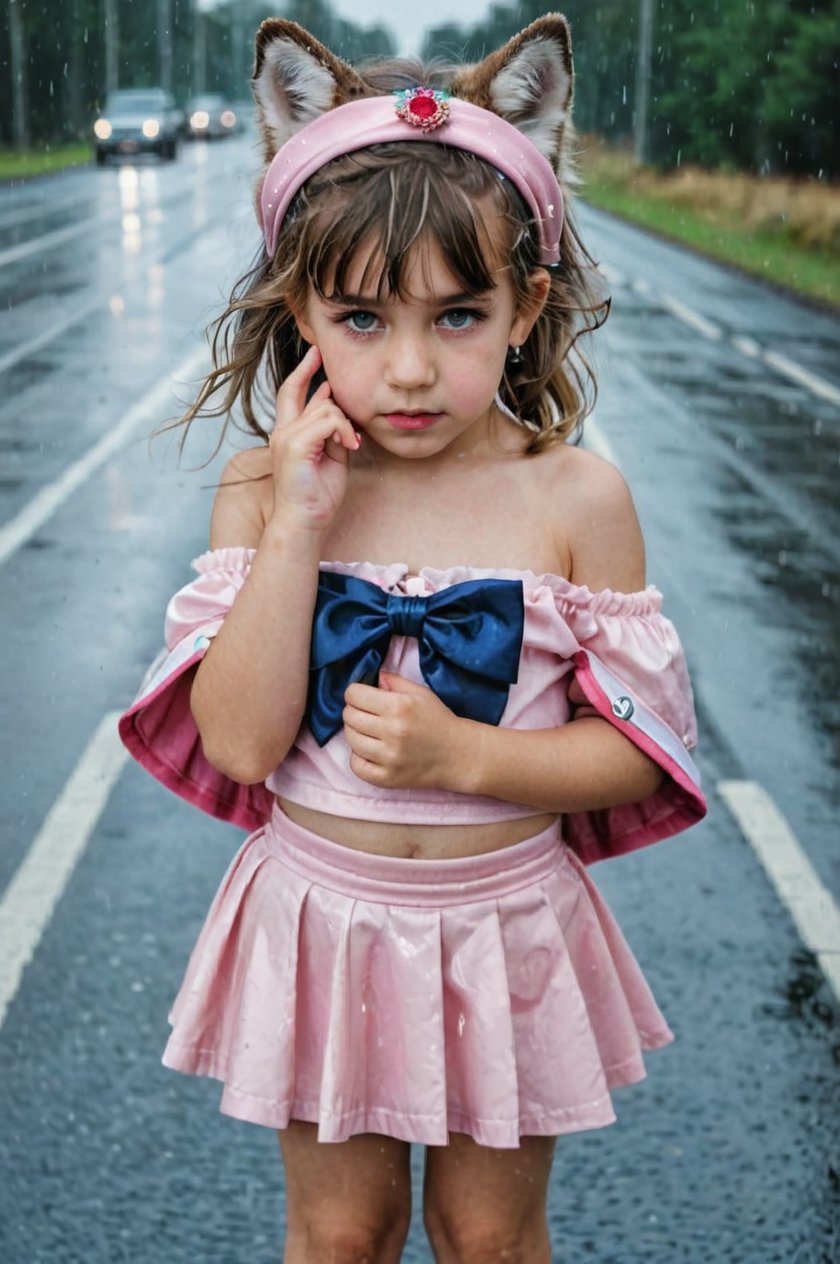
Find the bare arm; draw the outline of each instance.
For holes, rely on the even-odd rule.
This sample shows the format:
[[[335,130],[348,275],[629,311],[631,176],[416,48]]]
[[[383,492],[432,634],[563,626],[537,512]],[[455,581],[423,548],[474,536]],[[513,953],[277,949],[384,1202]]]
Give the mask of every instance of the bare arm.
[[[377,785],[435,787],[527,804],[539,810],[561,813],[602,808],[641,800],[655,791],[663,777],[657,765],[591,708],[581,705],[574,722],[555,729],[525,731],[487,725],[456,717],[428,689],[398,677],[384,676],[379,690],[352,684],[346,696],[345,726],[353,753],[351,765],[359,776]],[[644,586],[644,547],[637,518],[625,483],[616,471],[600,462],[590,466],[576,517],[581,527],[572,542],[573,582],[597,590],[636,591]],[[573,684],[571,694],[572,702],[585,701]]]
[[[240,454],[227,465],[214,506],[211,528],[211,548],[239,545],[257,548],[248,578],[197,671],[190,701],[206,756],[216,768],[243,784],[262,781],[287,753],[299,729],[305,707],[311,627],[323,534],[345,493],[347,451],[359,445],[353,428],[330,398],[328,385],[321,387],[307,406],[306,388],[321,360],[312,351],[278,393],[277,421],[269,449]]]

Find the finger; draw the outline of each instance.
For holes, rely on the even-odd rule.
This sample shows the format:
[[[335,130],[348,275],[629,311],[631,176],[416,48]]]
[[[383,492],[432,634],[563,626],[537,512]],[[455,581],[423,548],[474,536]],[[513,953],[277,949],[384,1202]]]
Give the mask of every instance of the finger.
[[[349,685],[345,692],[344,699],[347,705],[367,713],[375,715],[383,715],[388,705],[388,700],[381,689],[374,686],[358,682]]]
[[[352,772],[361,779],[373,785],[384,785],[387,775],[384,769],[377,764],[355,754],[350,754],[350,767]]]
[[[313,377],[322,365],[322,360],[319,348],[313,345],[293,371],[285,378],[278,390],[276,398],[276,423],[281,424],[300,415],[306,405],[308,391]],[[323,383],[318,389],[318,394],[327,383]],[[322,398],[329,397],[328,389]]]
[[[364,735],[352,730],[345,730],[345,736],[351,753],[378,767],[384,766],[385,761],[384,757],[385,751],[382,743],[373,738]]]
[[[327,451],[328,444],[338,433],[341,437],[340,448],[348,447],[355,450],[358,445],[352,425],[336,405],[328,400],[323,400],[311,411],[308,407],[301,416],[282,425],[279,421],[271,438],[271,445],[274,450],[283,450],[290,460],[318,458]],[[335,447],[330,455],[337,456]]]
[[[427,686],[393,673],[380,672],[380,687],[388,692],[421,695],[427,695],[430,691]]]
[[[353,425],[329,394],[329,385],[325,383],[326,392],[322,395],[320,388],[307,405],[300,417],[301,424],[307,432],[317,421],[319,434],[326,440],[330,438],[340,447],[353,451],[359,449],[361,438]],[[320,425],[322,419],[327,419],[324,426]],[[330,423],[333,429],[330,433]]]
[[[367,737],[377,739],[381,737],[382,729],[382,717],[360,709],[354,706],[345,706],[342,715],[342,720],[345,730]]]

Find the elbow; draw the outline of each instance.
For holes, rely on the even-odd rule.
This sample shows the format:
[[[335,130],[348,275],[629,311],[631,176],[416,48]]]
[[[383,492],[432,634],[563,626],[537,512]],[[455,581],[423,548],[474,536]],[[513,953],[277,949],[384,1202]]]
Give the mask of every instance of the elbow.
[[[247,744],[232,746],[226,741],[214,740],[210,735],[206,735],[199,730],[204,756],[208,763],[218,772],[230,780],[242,785],[251,785],[264,783],[285,757],[292,743],[278,748],[248,748]]]

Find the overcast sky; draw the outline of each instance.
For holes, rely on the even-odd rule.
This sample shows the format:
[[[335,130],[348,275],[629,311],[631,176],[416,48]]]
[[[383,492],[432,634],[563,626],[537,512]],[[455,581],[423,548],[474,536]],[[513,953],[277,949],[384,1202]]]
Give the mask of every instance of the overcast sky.
[[[402,4],[386,3],[382,0],[333,0],[333,8],[341,14],[363,26],[381,22],[389,27],[396,38],[399,53],[418,53],[424,28],[453,20],[460,25],[470,25],[484,16],[489,7],[489,0],[431,0],[403,0]]]

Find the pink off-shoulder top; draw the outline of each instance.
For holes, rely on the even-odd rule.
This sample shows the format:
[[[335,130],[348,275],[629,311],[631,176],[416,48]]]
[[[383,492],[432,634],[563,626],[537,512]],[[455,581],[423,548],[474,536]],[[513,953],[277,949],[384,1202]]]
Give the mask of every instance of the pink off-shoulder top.
[[[524,623],[518,678],[510,690],[500,724],[517,729],[560,727],[572,718],[568,687],[575,678],[591,706],[661,766],[666,775],[658,790],[643,802],[564,816],[563,836],[586,864],[617,855],[674,834],[701,819],[706,809],[697,769],[688,751],[697,743],[693,699],[682,648],[672,623],[661,614],[662,595],[652,586],[638,593],[593,592],[554,575],[470,567],[426,568],[411,576],[405,564],[323,563],[321,569],[359,577],[395,595],[422,596],[468,580],[515,579],[523,583]],[[405,823],[470,824],[535,815],[533,806],[436,790],[379,789],[361,780],[349,768],[349,750],[342,731],[320,747],[304,723],[290,752],[264,783],[243,787],[216,771],[205,759],[188,703],[192,671],[215,636],[247,578],[254,550],[235,547],[206,552],[192,563],[198,576],[172,596],[165,616],[165,649],[148,673],[136,700],[120,720],[120,733],[131,754],[167,787],[207,812],[253,830],[267,821],[274,795],[311,808],[348,818]],[[382,668],[421,683],[417,641],[410,637],[394,635]]]

